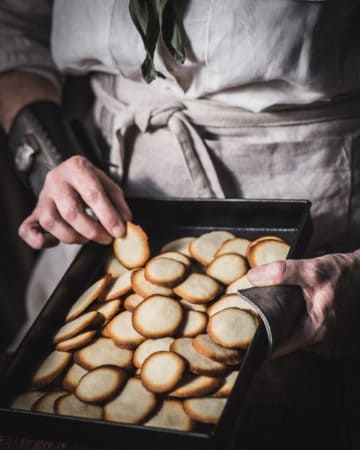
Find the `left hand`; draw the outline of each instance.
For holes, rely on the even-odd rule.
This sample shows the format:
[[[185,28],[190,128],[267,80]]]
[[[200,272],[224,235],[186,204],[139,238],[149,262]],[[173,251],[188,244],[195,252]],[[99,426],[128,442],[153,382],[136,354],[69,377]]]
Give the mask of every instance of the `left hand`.
[[[311,259],[291,260],[278,261],[251,269],[247,275],[250,282],[256,286],[285,285],[296,285],[301,288],[306,302],[306,313],[300,320],[289,340],[273,353],[275,357],[284,355],[298,349],[322,342],[333,334],[336,326],[336,333],[339,339],[342,333],[338,330],[347,330],[351,325],[351,321],[355,321],[354,311],[359,309],[360,301],[360,255],[356,253],[348,253],[344,254],[332,254]]]

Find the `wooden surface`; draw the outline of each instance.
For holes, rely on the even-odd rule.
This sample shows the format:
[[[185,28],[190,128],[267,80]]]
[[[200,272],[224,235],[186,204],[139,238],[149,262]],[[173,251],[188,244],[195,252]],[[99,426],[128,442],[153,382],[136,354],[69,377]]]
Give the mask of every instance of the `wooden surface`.
[[[256,375],[249,390],[247,402],[244,408],[246,419],[246,427],[241,430],[234,448],[241,450],[263,449],[290,450],[298,449],[307,450],[317,449],[360,450],[359,416],[360,394],[360,362],[327,359],[305,352],[300,352],[283,358],[265,363]],[[101,447],[78,446],[69,444],[30,440],[19,436],[0,436],[0,450],[102,450]],[[119,441],[119,449],[123,449]]]

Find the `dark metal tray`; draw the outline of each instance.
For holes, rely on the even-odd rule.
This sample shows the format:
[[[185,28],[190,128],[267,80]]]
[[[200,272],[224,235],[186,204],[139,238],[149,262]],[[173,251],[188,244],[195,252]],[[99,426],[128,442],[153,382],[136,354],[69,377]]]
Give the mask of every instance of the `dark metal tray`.
[[[252,377],[266,357],[268,348],[268,339],[263,323],[261,323],[241,365],[238,378],[218,424],[214,426],[203,426],[192,432],[185,432],[50,414],[36,413],[11,409],[7,406],[10,399],[25,389],[36,367],[52,349],[51,337],[63,323],[67,310],[82,292],[103,273],[105,258],[110,248],[90,243],[83,247],[49,299],[15,354],[0,382],[0,434],[23,436],[40,439],[98,445],[102,448],[116,448],[131,445],[132,450],[140,450],[150,443],[153,448],[179,450],[214,450],[220,446],[224,450],[230,448],[235,433],[241,432],[242,420],[242,403]],[[311,203],[305,200],[196,200],[184,200],[178,199],[164,200],[130,199],[129,203],[134,215],[134,222],[141,224],[149,236],[153,253],[169,240],[188,235],[199,235],[210,230],[221,229],[232,231],[236,234],[250,239],[269,234],[282,237],[292,246],[288,258],[298,258],[303,256],[312,231],[310,212]]]

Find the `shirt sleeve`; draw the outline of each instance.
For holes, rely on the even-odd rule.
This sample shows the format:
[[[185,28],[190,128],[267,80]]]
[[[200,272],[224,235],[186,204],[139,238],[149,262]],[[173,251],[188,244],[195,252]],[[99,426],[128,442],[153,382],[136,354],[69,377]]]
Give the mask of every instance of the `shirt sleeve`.
[[[52,14],[52,1],[48,0],[0,0],[0,73],[12,70],[17,70],[36,73],[47,78],[60,90],[61,84],[61,76],[57,70],[51,55],[50,44],[50,38]]]

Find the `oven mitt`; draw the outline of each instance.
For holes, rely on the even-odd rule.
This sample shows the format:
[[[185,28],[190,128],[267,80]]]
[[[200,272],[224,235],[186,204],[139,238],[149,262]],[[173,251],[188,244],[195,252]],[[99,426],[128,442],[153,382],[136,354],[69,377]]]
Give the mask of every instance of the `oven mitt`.
[[[272,353],[283,343],[289,338],[293,331],[301,314],[306,311],[305,301],[301,289],[296,286],[270,286],[268,287],[255,287],[238,291],[238,294],[255,308],[264,324],[268,339],[268,354]]]

